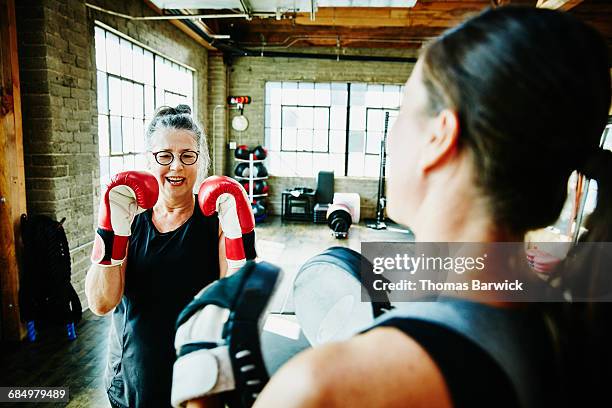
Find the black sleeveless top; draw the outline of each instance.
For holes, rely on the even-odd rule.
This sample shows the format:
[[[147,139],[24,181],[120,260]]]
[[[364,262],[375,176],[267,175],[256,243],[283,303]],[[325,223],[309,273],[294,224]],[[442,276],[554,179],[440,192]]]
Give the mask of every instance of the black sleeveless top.
[[[198,208],[196,195],[194,214],[179,229],[166,233],[158,233],[152,221],[152,209],[135,217],[129,244],[124,295],[112,316],[109,344],[109,356],[105,383],[111,403],[119,407],[171,407],[170,400],[173,364],[175,360],[174,340],[176,319],[180,312],[202,288],[219,278],[218,235],[218,216],[205,217]]]
[[[502,309],[460,299],[442,298],[435,302],[418,302],[408,303],[379,317],[374,327],[386,326],[394,327],[409,335],[424,348],[436,363],[443,375],[451,396],[454,408],[484,407],[531,408],[545,406],[562,406],[559,400],[559,372],[552,339],[543,317],[537,308],[529,306],[521,309]]]

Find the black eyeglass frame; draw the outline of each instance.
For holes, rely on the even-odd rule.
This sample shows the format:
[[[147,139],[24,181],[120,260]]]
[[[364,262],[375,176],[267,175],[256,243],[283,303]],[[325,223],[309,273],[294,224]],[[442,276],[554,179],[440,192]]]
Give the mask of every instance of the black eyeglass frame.
[[[169,166],[173,163],[175,159],[175,155],[173,152],[166,150],[162,150],[155,152],[150,152],[152,153],[154,157],[156,162],[160,165],[165,166]],[[199,156],[200,152],[198,151],[187,150],[180,153],[179,158],[179,159],[183,165],[190,166],[196,164],[199,158]],[[158,157],[157,156],[161,153],[166,153],[171,154],[172,158],[169,163],[164,164],[159,161]],[[196,157],[193,163],[186,163],[183,159],[183,155],[186,153],[192,153],[196,155]]]

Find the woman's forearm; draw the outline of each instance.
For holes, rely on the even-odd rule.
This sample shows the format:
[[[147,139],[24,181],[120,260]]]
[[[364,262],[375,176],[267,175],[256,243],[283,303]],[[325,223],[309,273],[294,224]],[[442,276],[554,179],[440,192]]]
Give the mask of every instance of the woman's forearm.
[[[89,306],[92,312],[97,315],[104,315],[114,309],[120,301],[123,294],[124,286],[124,266],[120,265],[109,267],[102,267],[96,264],[92,264],[86,275],[85,284],[85,291]]]

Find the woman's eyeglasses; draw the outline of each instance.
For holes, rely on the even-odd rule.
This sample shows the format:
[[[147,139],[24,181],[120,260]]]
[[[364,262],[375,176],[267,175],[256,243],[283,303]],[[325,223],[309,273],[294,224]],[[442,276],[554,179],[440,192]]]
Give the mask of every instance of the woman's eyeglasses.
[[[154,156],[157,163],[163,166],[168,166],[173,162],[175,157],[173,153],[169,151],[160,151],[156,152],[151,152]],[[183,151],[179,156],[179,160],[185,165],[192,165],[196,163],[198,159],[199,152],[193,151]]]

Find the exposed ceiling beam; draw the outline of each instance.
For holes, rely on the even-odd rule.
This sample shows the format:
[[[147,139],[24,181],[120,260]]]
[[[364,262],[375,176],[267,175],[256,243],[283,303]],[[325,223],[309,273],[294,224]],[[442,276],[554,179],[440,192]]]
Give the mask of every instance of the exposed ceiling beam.
[[[344,8],[340,7],[326,8],[318,8],[316,20],[312,21],[309,13],[297,13],[295,23],[299,25],[363,27],[397,27],[428,26],[451,27],[465,20],[468,15],[480,12],[484,7],[483,2],[470,2],[449,1],[445,2],[428,4],[428,9],[418,10],[419,4],[413,8]]]
[[[536,7],[541,8],[563,10],[568,11],[584,1],[582,0],[538,0]]]
[[[208,50],[214,51],[218,50],[212,46],[207,42],[199,35],[182,22],[178,20],[169,20],[172,24],[178,28],[186,34],[191,38]],[[149,0],[144,0],[144,3],[158,14],[162,15],[162,11]]]

